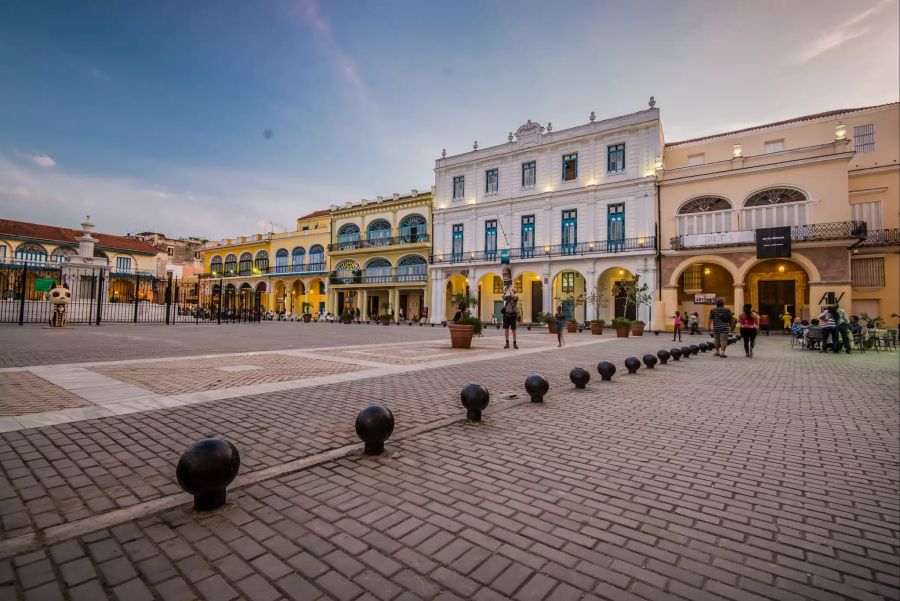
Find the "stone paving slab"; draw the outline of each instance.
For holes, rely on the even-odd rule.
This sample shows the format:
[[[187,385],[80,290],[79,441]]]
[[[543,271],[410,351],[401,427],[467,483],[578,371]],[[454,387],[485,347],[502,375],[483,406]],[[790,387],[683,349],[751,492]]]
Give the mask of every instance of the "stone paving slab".
[[[0,417],[28,414],[54,410],[75,408],[89,406],[90,402],[67,390],[59,387],[34,374],[27,372],[0,373]]]
[[[188,507],[148,516],[0,562],[0,583],[14,597],[213,599],[459,600],[744,599],[878,600],[898,598],[900,502],[896,357],[836,357],[789,351],[763,340],[755,359],[698,357],[602,383],[595,378],[585,392],[573,389],[562,366],[586,360],[599,349],[586,347],[492,364],[493,371],[464,368],[494,390],[513,387],[537,361],[552,383],[545,405],[521,404],[489,415],[482,427],[459,423],[390,445],[380,459],[354,455],[237,490],[226,508],[208,515],[194,515]],[[648,345],[645,340],[601,347],[605,357],[617,360]]]

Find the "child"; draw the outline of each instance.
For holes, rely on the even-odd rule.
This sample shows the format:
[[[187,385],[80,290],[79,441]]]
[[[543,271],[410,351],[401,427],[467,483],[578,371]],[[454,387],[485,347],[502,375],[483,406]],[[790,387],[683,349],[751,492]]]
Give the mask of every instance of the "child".
[[[676,311],[674,317],[674,324],[673,341],[677,340],[681,341],[682,318],[679,311]]]
[[[561,307],[562,306],[558,306],[556,312],[554,316],[555,322],[555,326],[558,338],[558,347],[562,347],[564,342],[563,335],[563,328],[564,328],[566,319]]]

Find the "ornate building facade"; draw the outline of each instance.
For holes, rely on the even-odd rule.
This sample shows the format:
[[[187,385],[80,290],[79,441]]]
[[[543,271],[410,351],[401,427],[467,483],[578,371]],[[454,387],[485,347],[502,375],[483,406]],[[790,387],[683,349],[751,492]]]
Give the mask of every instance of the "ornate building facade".
[[[656,293],[655,169],[662,151],[662,130],[653,99],[648,110],[597,121],[592,112],[587,123],[558,131],[530,120],[509,134],[506,144],[480,148],[476,141],[472,151],[435,160],[435,209],[433,263],[431,271],[433,322],[449,319],[455,311],[451,297],[466,290],[478,299],[476,311],[483,321],[499,315],[503,286],[500,264],[508,257],[514,284],[520,299],[521,321],[535,322],[540,312],[554,312],[558,305],[572,319],[579,321],[627,316],[650,322],[652,306],[635,308],[624,303],[619,283],[639,276]]]
[[[344,309],[359,310],[361,318],[393,313],[395,318],[410,319],[429,316],[429,284],[427,275],[428,259],[431,253],[432,192],[413,189],[408,195],[395,194],[390,198],[379,197],[357,203],[347,203],[343,208],[332,205],[332,240],[329,246],[330,272],[328,277],[329,305],[339,315]]]
[[[889,316],[900,312],[900,262],[898,258],[898,230],[900,158],[898,104],[832,111],[666,145],[663,170],[660,175],[661,296],[656,308],[670,326],[675,311],[698,312],[705,321],[711,298],[724,297],[728,305],[738,310],[748,301],[774,327],[781,326],[780,315],[816,317],[824,305],[837,300],[849,312],[884,317],[890,326],[897,327],[897,319]],[[756,230],[789,227],[790,255],[764,259],[757,258]]]

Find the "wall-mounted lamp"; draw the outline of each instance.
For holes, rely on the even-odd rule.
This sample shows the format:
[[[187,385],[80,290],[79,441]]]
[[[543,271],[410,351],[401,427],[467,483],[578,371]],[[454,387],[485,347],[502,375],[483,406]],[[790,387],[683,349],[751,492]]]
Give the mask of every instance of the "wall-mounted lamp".
[[[835,128],[835,141],[841,141],[846,139],[846,134],[847,128],[843,122],[839,122]]]
[[[625,272],[624,269],[619,269],[619,272],[618,272],[621,277],[622,274],[623,276]]]
[[[708,268],[704,268],[704,275],[710,275],[711,273],[711,269],[707,267]]]
[[[740,144],[734,144],[732,149],[732,153],[734,158],[738,158],[742,156],[742,145]]]
[[[780,265],[778,266],[778,270],[780,273],[784,273],[785,271],[785,267],[784,265]]]

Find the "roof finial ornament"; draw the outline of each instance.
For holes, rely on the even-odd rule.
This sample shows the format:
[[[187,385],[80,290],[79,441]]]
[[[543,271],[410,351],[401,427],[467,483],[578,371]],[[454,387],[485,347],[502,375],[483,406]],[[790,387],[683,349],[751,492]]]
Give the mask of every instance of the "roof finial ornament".
[[[547,124],[546,130],[548,133],[552,132],[552,124],[553,123],[549,122]]]
[[[655,107],[656,103],[654,96],[651,96],[649,101],[648,104],[651,109]]]
[[[447,153],[446,149],[442,149],[442,153],[441,154],[442,158],[446,158],[447,154]]]
[[[473,144],[473,150],[477,150],[478,148],[478,143],[476,139]]]
[[[508,142],[512,143],[513,141],[513,133],[510,131],[508,135]]]
[[[589,120],[590,122],[594,122],[596,118],[595,112],[593,111],[592,110],[589,116]]]

